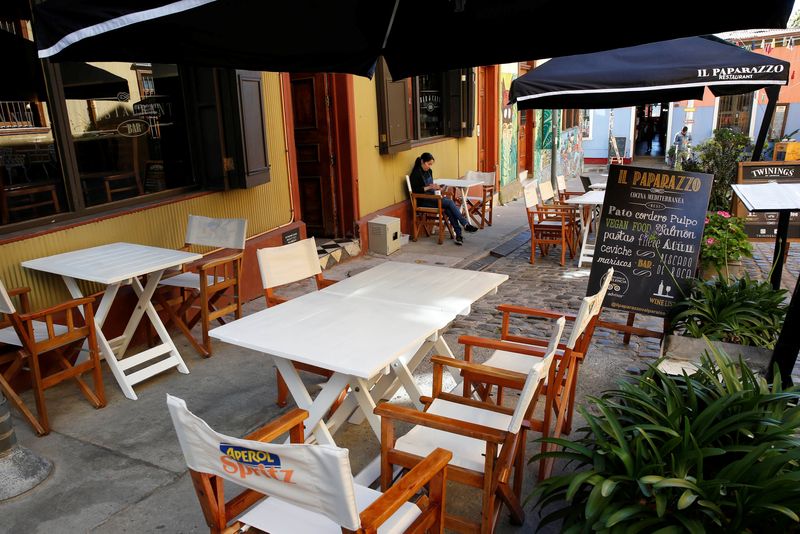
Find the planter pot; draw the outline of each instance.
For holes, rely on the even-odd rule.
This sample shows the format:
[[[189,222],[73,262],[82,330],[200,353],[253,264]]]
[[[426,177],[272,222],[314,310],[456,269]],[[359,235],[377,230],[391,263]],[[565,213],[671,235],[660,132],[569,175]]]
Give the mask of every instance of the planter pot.
[[[739,278],[744,275],[745,270],[741,261],[730,261],[726,265],[722,265],[719,270],[724,278]],[[703,280],[710,280],[719,277],[719,274],[716,267],[712,265],[702,267],[700,275]]]
[[[706,341],[707,340],[674,335],[667,335],[662,345],[662,361],[658,368],[668,374],[680,375],[684,369],[690,373],[700,366],[700,358],[703,353],[710,350]],[[726,353],[734,362],[738,362],[740,356],[745,361],[753,372],[762,376],[766,375],[773,351],[765,348],[741,345],[716,341],[711,341],[712,345]]]

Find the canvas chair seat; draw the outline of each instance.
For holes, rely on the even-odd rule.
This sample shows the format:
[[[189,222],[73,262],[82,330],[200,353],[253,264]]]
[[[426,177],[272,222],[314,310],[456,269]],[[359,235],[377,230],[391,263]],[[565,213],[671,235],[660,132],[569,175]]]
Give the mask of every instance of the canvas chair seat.
[[[321,514],[309,511],[282,500],[274,498],[268,498],[242,516],[240,520],[245,524],[271,534],[341,534],[342,530],[338,524]],[[403,533],[421,513],[420,509],[414,504],[406,502],[378,529],[378,534],[388,534]],[[353,485],[357,510],[360,513],[381,496],[380,492],[358,484]]]
[[[191,272],[185,272],[164,279],[158,284],[162,286],[168,286],[189,289],[200,290],[200,278],[199,273]],[[211,275],[206,275],[207,286],[222,282],[226,279],[221,276],[215,277]]]
[[[23,346],[23,344],[13,327],[7,327],[0,330],[0,343],[17,346]],[[48,339],[50,337],[47,331],[47,323],[40,321],[31,321],[34,333],[35,342],[41,342]],[[60,336],[68,331],[67,327],[59,324],[54,324],[53,328],[55,336]]]
[[[405,435],[397,439],[395,449],[422,457],[428,456],[437,446],[450,451],[454,454],[450,464],[483,474],[485,466],[485,442],[479,439],[421,426],[416,426]],[[435,399],[425,413],[457,420],[470,422],[503,431],[507,429],[511,420],[510,415],[490,411],[440,399]]]
[[[272,534],[298,534],[339,533],[346,529],[359,533],[376,532],[390,534],[405,532],[421,532],[420,525],[428,525],[433,532],[441,532],[443,517],[447,465],[452,456],[448,451],[438,449],[400,479],[390,493],[381,493],[356,484],[352,476],[348,450],[332,445],[304,444],[304,423],[308,416],[306,410],[294,409],[241,439],[216,432],[204,421],[190,412],[182,399],[167,395],[167,405],[206,521],[212,533],[234,532],[244,524]],[[233,498],[225,500],[226,482],[246,489]],[[410,504],[409,499],[427,486],[428,498]],[[289,443],[272,442],[289,432]]]
[[[541,366],[542,362],[541,358],[534,357],[523,354],[502,350],[496,350],[484,363],[484,365],[523,374],[527,374],[530,370],[533,363],[533,367]],[[555,355],[560,356],[564,352],[559,350]],[[525,345],[519,343],[520,348]]]

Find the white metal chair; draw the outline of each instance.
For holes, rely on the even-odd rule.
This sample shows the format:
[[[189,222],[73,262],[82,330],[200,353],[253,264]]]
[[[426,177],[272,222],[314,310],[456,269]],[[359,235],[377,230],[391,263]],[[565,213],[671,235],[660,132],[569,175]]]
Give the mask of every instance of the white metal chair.
[[[351,532],[365,533],[442,532],[446,469],[452,455],[447,451],[438,448],[387,492],[383,493],[355,484],[351,474],[348,450],[333,446],[303,444],[303,422],[308,415],[305,410],[295,409],[242,439],[217,433],[204,421],[190,412],[182,399],[167,395],[167,404],[205,519],[212,533],[237,532],[246,524],[268,533],[315,534]],[[224,492],[224,480],[247,489],[226,502]],[[428,496],[414,504],[407,501],[427,484]],[[267,443],[288,432],[292,442],[287,444]]]
[[[324,289],[337,281],[325,279],[323,275],[316,248],[315,239],[311,237],[297,242],[281,246],[259,249],[256,253],[267,307],[278,305],[288,300],[275,294],[274,288],[313,277],[315,281],[317,289]],[[285,407],[288,396],[288,389],[280,372],[276,369],[278,396],[277,404]],[[333,373],[329,370],[307,364],[295,362],[294,366],[298,369],[324,376],[329,378]],[[346,387],[332,409],[333,412],[346,393]]]
[[[547,340],[512,334],[509,329],[511,315],[556,319],[563,317],[573,323],[567,343],[558,345],[557,360],[557,369],[552,378],[547,380],[547,395],[552,401],[544,416],[543,426],[549,433],[551,417],[555,411],[555,419],[553,436],[558,437],[563,433],[569,434],[571,429],[579,367],[587,354],[604,299],[614,272],[611,267],[603,277],[598,292],[583,299],[577,315],[505,304],[497,307],[503,313],[500,339],[491,339],[472,336],[460,336],[459,341],[464,347],[464,360],[471,363],[474,348],[492,349],[492,353],[482,365],[520,375],[526,375],[532,367],[537,367],[547,352],[543,347],[549,344]],[[474,386],[469,375],[464,375],[463,394],[470,395],[476,389],[482,398],[487,399],[492,390],[481,385]],[[497,383],[497,404],[503,403],[503,388],[520,389],[519,377],[516,386],[513,381],[503,384]],[[542,461],[539,472],[540,480],[548,476],[551,465]],[[547,450],[547,445],[543,444],[542,451]]]
[[[182,332],[197,351],[204,357],[209,357],[213,351],[208,333],[210,322],[216,320],[221,324],[225,324],[223,317],[232,314],[238,319],[242,314],[241,273],[246,238],[247,220],[214,218],[190,215],[187,223],[184,250],[196,246],[213,248],[212,252],[222,248],[238,251],[220,258],[206,259],[184,268],[184,272],[172,276],[166,275],[160,283],[160,287],[180,288],[180,298],[170,299],[161,291],[156,291],[156,299],[167,312],[169,318]],[[199,321],[201,325],[203,339],[199,343],[190,332]],[[189,316],[193,310],[195,316]]]
[[[486,534],[494,531],[502,504],[509,508],[512,521],[521,524],[525,517],[520,501],[521,487],[525,461],[524,452],[527,428],[522,424],[530,419],[545,381],[550,372],[565,321],[562,317],[554,327],[546,354],[539,365],[528,368],[518,403],[513,410],[487,401],[479,401],[442,391],[443,366],[457,367],[472,380],[492,384],[502,383],[518,376],[486,366],[442,356],[433,356],[434,369],[432,398],[425,399],[426,408],[424,412],[388,403],[380,404],[374,412],[381,416],[382,431],[381,456],[381,487],[386,488],[391,481],[394,465],[411,468],[438,446],[453,452],[447,479],[483,490],[480,525],[458,516],[445,514],[445,528],[461,531],[477,531]],[[406,434],[398,438],[395,434],[395,420],[416,425]]]
[[[496,172],[491,172],[467,171],[464,179],[473,180],[479,180],[483,182],[480,196],[467,196],[466,201],[469,215],[482,230],[485,226],[485,224],[492,225],[494,196],[496,192]]]

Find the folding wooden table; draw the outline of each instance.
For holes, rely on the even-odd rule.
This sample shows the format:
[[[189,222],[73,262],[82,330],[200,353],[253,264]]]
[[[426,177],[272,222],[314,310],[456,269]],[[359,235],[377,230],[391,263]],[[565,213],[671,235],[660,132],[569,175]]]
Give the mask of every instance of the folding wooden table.
[[[223,341],[271,355],[298,406],[309,411],[305,437],[313,433],[320,443],[333,443],[332,431],[350,415],[350,410],[358,407],[380,440],[380,420],[373,412],[376,402],[401,384],[418,405],[421,392],[413,379],[413,371],[432,347],[444,355],[453,355],[440,333],[459,314],[467,313],[475,300],[495,290],[508,276],[503,275],[395,262],[388,262],[320,291],[307,294],[275,307],[269,308],[212,330],[209,335]],[[315,365],[335,372],[313,401],[291,361]],[[347,383],[351,388],[351,393],[327,424],[321,421]]]
[[[84,297],[76,280],[82,280],[107,285],[95,315],[96,329],[100,350],[126,397],[133,400],[137,399],[132,386],[150,377],[174,367],[181,373],[188,374],[187,368],[151,302],[151,298],[165,270],[203,258],[201,254],[121,242],[94,247],[22,262],[22,266],[31,269],[61,275],[73,299]],[[138,297],[138,301],[122,335],[109,341],[101,329],[120,286],[129,283]],[[162,344],[122,359],[145,312],[150,319]],[[147,275],[147,285],[143,287],[138,277]]]

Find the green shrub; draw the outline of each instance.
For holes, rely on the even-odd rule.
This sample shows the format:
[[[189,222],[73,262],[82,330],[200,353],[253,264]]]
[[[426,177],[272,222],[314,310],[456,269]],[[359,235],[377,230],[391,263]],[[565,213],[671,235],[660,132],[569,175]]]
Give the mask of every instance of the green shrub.
[[[732,191],[731,184],[735,183],[739,162],[747,160],[752,152],[751,140],[746,134],[738,133],[726,128],[714,130],[712,137],[700,144],[694,149],[698,164],[691,169],[715,175],[709,207],[710,211],[731,210]]]
[[[758,378],[741,362],[735,366],[725,355],[712,347],[695,375],[667,376],[653,367],[642,376],[596,398],[589,397],[590,410],[579,407],[589,426],[579,430],[584,436],[574,441],[558,438],[544,439],[564,448],[535,455],[531,461],[547,457],[569,460],[574,472],[549,478],[538,484],[533,493],[539,507],[549,509],[539,526],[563,519],[563,532],[638,532],[681,533],[797,532],[800,524],[800,436],[800,393],[794,390],[782,391],[778,377],[770,388],[763,378]]]
[[[722,277],[708,281],[694,280],[687,295],[676,302],[670,311],[670,322],[672,330],[677,334],[696,338],[705,336],[713,340],[767,348],[773,348],[781,330],[786,313],[786,290],[774,290],[768,281],[754,281],[747,274],[738,279]]]

